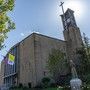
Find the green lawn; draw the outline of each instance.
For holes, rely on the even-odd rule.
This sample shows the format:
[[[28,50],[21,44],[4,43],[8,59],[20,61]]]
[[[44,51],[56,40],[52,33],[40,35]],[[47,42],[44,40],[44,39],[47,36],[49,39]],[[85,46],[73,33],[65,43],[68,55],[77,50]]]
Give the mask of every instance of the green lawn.
[[[36,88],[32,89],[25,89],[27,88],[24,89],[20,88],[22,89],[18,89],[14,88],[16,89],[9,89],[12,90],[64,90],[61,88],[62,89],[54,88],[50,88],[40,89]]]
[[[52,88],[47,88],[45,89],[42,90],[60,90],[62,89]]]
[[[25,88],[14,88],[9,90],[72,90],[69,88],[31,88],[33,89]],[[88,87],[84,87],[83,90],[90,90],[90,89],[89,85]]]

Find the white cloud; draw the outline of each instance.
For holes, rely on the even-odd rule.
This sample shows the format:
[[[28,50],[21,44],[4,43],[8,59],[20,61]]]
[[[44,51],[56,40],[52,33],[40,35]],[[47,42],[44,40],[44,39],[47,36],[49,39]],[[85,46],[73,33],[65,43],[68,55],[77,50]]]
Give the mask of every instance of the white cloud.
[[[25,36],[25,34],[24,33],[20,33],[21,36]]]

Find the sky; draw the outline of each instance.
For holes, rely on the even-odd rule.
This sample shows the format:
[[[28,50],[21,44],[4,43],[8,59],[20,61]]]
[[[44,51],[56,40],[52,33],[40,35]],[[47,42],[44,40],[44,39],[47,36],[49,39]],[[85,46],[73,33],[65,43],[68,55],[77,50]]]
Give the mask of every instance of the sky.
[[[78,27],[80,28],[81,33],[86,33],[86,35],[89,39],[90,37],[90,30],[89,32],[90,26],[90,11],[89,13],[90,5],[90,0],[15,0],[15,6],[13,12],[10,12],[9,15],[13,21],[14,21],[16,25],[16,29],[14,30],[13,30],[7,34],[8,38],[6,39],[4,43],[6,46],[6,48],[2,49],[0,52],[0,62],[3,58],[3,57],[12,46],[19,42],[23,39],[29,35],[33,32],[39,33],[47,36],[54,37],[52,38],[64,39],[63,36],[63,27],[60,15],[62,14],[62,10],[60,6],[59,6],[61,1],[64,2],[64,10],[65,12],[67,8],[74,10],[76,22]]]

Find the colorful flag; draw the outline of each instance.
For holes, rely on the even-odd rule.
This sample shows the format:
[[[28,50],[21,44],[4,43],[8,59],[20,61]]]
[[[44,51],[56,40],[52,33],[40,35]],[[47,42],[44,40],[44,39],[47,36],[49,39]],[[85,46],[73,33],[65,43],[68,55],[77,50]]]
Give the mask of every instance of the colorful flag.
[[[8,60],[8,64],[13,65],[15,60],[15,56],[9,53]]]
[[[6,57],[4,57],[4,60],[5,64],[8,64],[8,58]]]
[[[9,54],[9,59],[10,61],[14,61],[15,60],[15,56],[11,54]]]

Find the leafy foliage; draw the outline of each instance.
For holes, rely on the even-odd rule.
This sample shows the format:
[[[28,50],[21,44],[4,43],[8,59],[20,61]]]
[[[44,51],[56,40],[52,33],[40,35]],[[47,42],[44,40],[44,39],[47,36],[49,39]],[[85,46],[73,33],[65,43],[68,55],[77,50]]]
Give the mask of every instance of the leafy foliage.
[[[49,86],[50,82],[50,78],[46,77],[45,77],[42,79],[43,87],[45,87],[45,88]]]
[[[90,49],[89,40],[85,35],[84,33],[84,35],[83,44],[81,48],[77,50],[77,54],[79,55],[80,63],[78,67],[77,68],[78,73],[80,77],[84,82],[89,83],[90,83]]]
[[[66,58],[65,53],[64,53],[59,50],[53,49],[51,53],[50,55],[49,53],[49,58],[47,64],[47,66],[49,70],[53,76],[54,80],[55,80],[59,79],[60,75],[63,75],[64,73],[64,72],[68,66]]]
[[[8,15],[7,15],[9,11],[12,11],[14,7],[14,0],[0,0],[0,49],[4,46],[3,43],[6,38],[7,38],[7,34],[10,30],[15,29],[15,23],[11,21]]]

